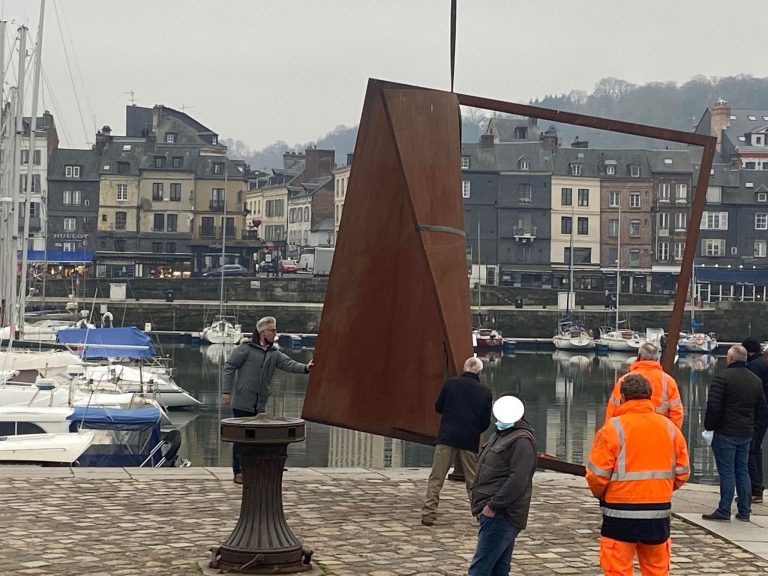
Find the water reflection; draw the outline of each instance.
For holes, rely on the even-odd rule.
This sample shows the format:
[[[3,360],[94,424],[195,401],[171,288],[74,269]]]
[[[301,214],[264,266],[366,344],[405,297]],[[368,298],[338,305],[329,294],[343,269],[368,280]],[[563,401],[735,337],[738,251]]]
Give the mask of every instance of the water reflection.
[[[585,463],[595,432],[603,423],[606,405],[615,380],[627,371],[632,356],[621,354],[602,356],[583,352],[572,354],[558,351],[554,353],[519,353],[510,355],[493,354],[483,358],[485,368],[482,376],[496,396],[513,391],[525,401],[528,420],[535,429],[540,450],[572,462]],[[197,348],[179,346],[168,349],[175,360],[179,382],[204,403],[198,412],[173,414],[181,424],[186,456],[195,465],[229,466],[232,446],[219,441],[219,420],[230,415],[228,408],[220,406],[221,370],[229,350]],[[427,466],[431,464],[432,451],[430,447],[315,423],[307,422],[305,442],[289,445],[288,465],[298,467],[400,467]],[[697,482],[714,483],[715,469],[711,452],[701,438],[708,385],[715,370],[724,367],[724,360],[698,356],[679,358],[673,374],[679,384],[685,410],[684,431],[691,455],[693,477]],[[307,380],[305,376],[276,371],[268,411],[277,415],[295,417],[301,414]],[[283,349],[286,353],[303,363],[312,357],[312,350]]]

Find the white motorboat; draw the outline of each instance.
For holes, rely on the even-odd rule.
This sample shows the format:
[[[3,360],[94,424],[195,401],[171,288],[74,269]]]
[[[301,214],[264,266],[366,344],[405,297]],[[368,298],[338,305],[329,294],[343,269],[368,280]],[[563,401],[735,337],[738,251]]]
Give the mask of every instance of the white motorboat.
[[[588,330],[582,326],[574,324],[562,327],[558,333],[554,336],[552,340],[555,346],[559,350],[591,350],[595,348],[595,341],[591,330]]]
[[[26,434],[0,436],[0,462],[58,464],[73,464],[88,448],[92,444],[95,435],[93,431],[87,430],[82,430],[77,432]]]
[[[680,354],[693,353],[713,354],[717,346],[716,336],[712,333],[707,334],[699,332],[694,333],[681,333],[678,342],[678,350]]]
[[[212,344],[235,344],[239,343],[243,336],[241,324],[235,323],[234,318],[225,316],[216,316],[211,324],[201,331],[201,339]]]
[[[607,347],[609,351],[624,352],[636,352],[645,340],[638,332],[628,329],[617,329],[610,327],[601,327],[600,332],[599,345]]]
[[[27,371],[34,370],[46,377],[52,377],[66,372],[69,366],[82,362],[79,357],[71,352],[46,350],[42,351],[24,350],[13,350],[11,351],[0,351],[0,369],[5,370]]]
[[[170,376],[143,370],[141,367],[117,364],[91,366],[85,365],[74,367],[77,371],[71,374],[77,388],[81,391],[93,392],[108,391],[142,395],[155,400],[162,406],[166,408],[185,408],[198,406],[202,403],[177,384]]]

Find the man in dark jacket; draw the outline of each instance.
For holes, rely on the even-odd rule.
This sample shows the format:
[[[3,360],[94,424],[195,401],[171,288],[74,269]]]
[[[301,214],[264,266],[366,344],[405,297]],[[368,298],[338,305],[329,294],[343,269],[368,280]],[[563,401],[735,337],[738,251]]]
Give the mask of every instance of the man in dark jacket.
[[[265,412],[267,402],[271,394],[271,381],[275,368],[292,373],[308,373],[313,365],[312,361],[306,364],[296,362],[273,346],[277,332],[275,317],[266,317],[259,320],[250,341],[243,342],[233,350],[225,364],[222,395],[222,404],[231,406],[234,417],[246,417]],[[233,442],[233,483],[242,484],[242,476],[239,455],[239,445]]]
[[[509,574],[514,546],[517,535],[526,528],[532,495],[532,478],[537,466],[537,450],[532,428],[523,418],[524,406],[517,397],[509,395],[498,398],[493,408],[493,413],[497,420],[494,432],[478,458],[476,479],[471,498],[472,513],[476,516],[479,522],[478,540],[475,553],[468,572],[468,576],[497,576]]]
[[[465,361],[464,372],[461,376],[447,379],[444,384],[435,405],[435,410],[442,415],[440,426],[435,442],[435,448],[432,467],[422,510],[422,525],[432,526],[436,518],[440,492],[449,469],[454,460],[458,457],[463,468],[468,494],[475,479],[475,473],[481,434],[487,429],[490,423],[492,400],[492,394],[489,388],[480,382],[479,375],[483,368],[482,360],[472,357]]]
[[[737,345],[729,349],[727,355],[727,368],[714,377],[709,389],[704,424],[705,429],[713,431],[712,448],[720,480],[720,499],[717,510],[710,514],[703,514],[703,518],[709,520],[729,521],[735,488],[738,498],[736,519],[748,522],[751,514],[751,487],[748,469],[749,449],[756,424],[765,422],[768,411],[760,379],[746,367],[747,351],[743,346]]]
[[[762,446],[768,427],[768,423],[758,423],[755,428],[749,452],[749,474],[751,483],[753,503],[762,503],[764,486],[763,471]],[[747,361],[747,367],[761,379],[764,396],[768,402],[768,357],[763,356],[760,343],[755,338],[747,338],[742,343],[748,354]]]

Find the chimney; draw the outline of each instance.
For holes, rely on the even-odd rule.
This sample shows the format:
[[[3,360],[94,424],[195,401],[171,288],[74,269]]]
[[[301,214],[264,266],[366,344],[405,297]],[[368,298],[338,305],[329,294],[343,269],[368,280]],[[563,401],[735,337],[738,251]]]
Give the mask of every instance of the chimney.
[[[331,150],[319,150],[314,146],[305,149],[306,162],[305,164],[304,179],[307,180],[322,176],[330,176],[334,167],[335,161],[335,151]]]
[[[557,134],[556,129],[554,125],[550,125],[548,129],[542,134],[540,138],[542,145],[543,149],[547,151],[552,152],[558,147],[558,138]]]
[[[164,111],[164,105],[154,105],[152,113],[152,131],[157,131],[158,127],[163,119]]]
[[[571,148],[588,148],[588,141],[581,141],[577,135],[574,140],[571,144]]]
[[[157,139],[156,131],[152,130],[146,137],[147,147],[147,153],[154,153],[156,149]]]
[[[96,138],[95,143],[93,147],[97,155],[101,155],[104,149],[107,145],[112,139],[111,134],[111,130],[110,126],[106,125],[96,133]]]
[[[730,124],[731,108],[727,101],[721,98],[715,104],[710,110],[710,135],[716,137],[717,139],[716,149],[718,153],[722,153],[722,133]]]
[[[482,134],[480,137],[480,149],[492,149],[494,146],[494,134]]]
[[[347,166],[351,166],[353,162],[354,157],[354,153],[347,153],[346,158],[346,164]]]

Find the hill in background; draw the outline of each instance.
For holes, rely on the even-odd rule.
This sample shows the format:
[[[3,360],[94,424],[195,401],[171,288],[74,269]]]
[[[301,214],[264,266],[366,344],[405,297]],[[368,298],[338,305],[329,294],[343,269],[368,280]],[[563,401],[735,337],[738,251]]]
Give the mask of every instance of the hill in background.
[[[536,106],[688,131],[693,129],[705,110],[721,98],[728,101],[733,109],[768,109],[768,79],[741,75],[722,78],[708,78],[699,75],[681,85],[671,82],[659,82],[637,85],[612,77],[602,79],[596,85],[592,93],[574,90],[558,95],[549,95],[528,102]],[[290,146],[281,140],[261,150],[253,151],[243,141],[224,139],[231,157],[245,160],[253,168],[267,169],[281,167],[283,153],[291,150],[299,152],[312,145],[322,149],[335,149],[337,165],[346,165],[346,155],[354,151],[357,128],[340,125],[316,141]],[[560,124],[556,124],[562,146],[567,146],[576,138],[589,141],[590,148],[627,148],[631,147],[658,148],[680,146],[666,142]],[[477,142],[487,123],[489,117],[483,110],[462,109],[462,142]],[[539,123],[545,130],[551,123],[544,121]]]

